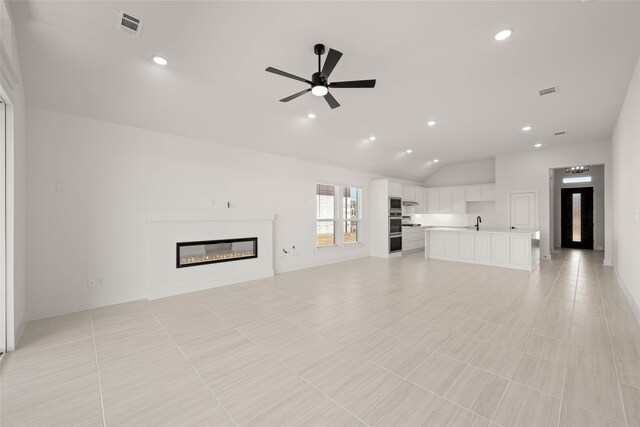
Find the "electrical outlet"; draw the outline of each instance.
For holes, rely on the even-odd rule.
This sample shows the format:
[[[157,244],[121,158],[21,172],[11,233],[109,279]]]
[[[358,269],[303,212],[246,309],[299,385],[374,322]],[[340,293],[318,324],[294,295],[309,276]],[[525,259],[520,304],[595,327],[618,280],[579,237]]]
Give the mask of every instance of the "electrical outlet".
[[[102,287],[104,284],[104,280],[102,278],[98,278],[97,281],[97,285],[98,287]]]
[[[87,288],[92,288],[96,286],[96,279],[94,278],[89,278],[87,282]]]

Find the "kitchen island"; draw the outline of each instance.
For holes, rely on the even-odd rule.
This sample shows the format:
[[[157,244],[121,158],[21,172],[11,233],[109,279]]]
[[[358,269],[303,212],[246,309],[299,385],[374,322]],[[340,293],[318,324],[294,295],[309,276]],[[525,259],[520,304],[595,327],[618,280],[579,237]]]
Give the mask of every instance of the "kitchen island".
[[[434,259],[478,264],[524,270],[531,272],[536,270],[539,266],[540,256],[540,231],[530,232],[499,230],[484,230],[476,231],[475,227],[426,227],[424,232],[425,244],[425,259]]]

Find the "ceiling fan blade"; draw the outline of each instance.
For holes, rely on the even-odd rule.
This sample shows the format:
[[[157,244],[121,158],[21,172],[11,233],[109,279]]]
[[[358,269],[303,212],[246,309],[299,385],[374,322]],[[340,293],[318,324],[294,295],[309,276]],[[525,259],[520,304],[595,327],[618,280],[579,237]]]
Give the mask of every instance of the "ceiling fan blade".
[[[347,81],[339,82],[333,82],[329,84],[329,87],[334,88],[374,88],[376,83],[375,78],[370,80]]]
[[[340,106],[340,105],[336,99],[328,92],[325,96],[324,94],[324,98],[332,109],[334,109]]]
[[[264,70],[268,72],[269,72],[289,78],[303,82],[307,83],[311,85],[313,83],[310,81],[305,79],[291,74],[274,68],[273,67],[269,67]]]
[[[328,78],[337,64],[343,54],[340,52],[333,49],[329,49],[328,53],[323,66],[321,73],[327,78]]]
[[[296,98],[305,94],[310,91],[312,90],[310,89],[306,89],[297,93],[287,97],[280,100],[280,102],[288,102]]]

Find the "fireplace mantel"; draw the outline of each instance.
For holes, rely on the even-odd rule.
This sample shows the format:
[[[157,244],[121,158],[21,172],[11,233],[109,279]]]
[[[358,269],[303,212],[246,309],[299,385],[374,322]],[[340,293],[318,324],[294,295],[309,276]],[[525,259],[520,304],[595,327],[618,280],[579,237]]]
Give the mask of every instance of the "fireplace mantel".
[[[251,280],[273,276],[273,229],[274,215],[254,212],[238,211],[232,208],[223,210],[168,212],[148,212],[148,291],[149,299],[153,299]],[[247,238],[256,238],[256,257],[249,257],[237,262],[206,263],[188,268],[177,268],[176,253],[176,245],[181,242],[211,241]]]

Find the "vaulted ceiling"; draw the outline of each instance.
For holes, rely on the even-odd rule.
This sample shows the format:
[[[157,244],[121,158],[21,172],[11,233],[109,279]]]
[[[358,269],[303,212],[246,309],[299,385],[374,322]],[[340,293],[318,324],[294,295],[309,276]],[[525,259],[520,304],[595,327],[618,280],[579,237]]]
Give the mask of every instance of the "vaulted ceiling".
[[[567,144],[609,140],[640,49],[640,4],[636,2],[323,2],[20,1],[12,3],[28,102],[32,105],[137,127],[414,180],[423,180],[442,165],[487,158],[503,153],[532,150],[535,143],[542,143],[542,149]],[[306,88],[304,84],[264,72],[268,65],[308,78],[318,65],[312,46],[320,42],[345,54],[331,76],[335,80],[377,78],[376,89],[332,89],[342,106],[332,111],[323,99],[308,94],[286,104],[277,100]],[[139,39],[126,34],[118,28],[118,11],[124,11],[145,20]],[[498,43],[493,36],[507,26],[514,30],[511,38]],[[540,98],[538,90],[558,85],[559,93]],[[153,55],[165,56],[170,62],[164,68],[150,61]],[[552,136],[556,131],[568,131],[566,136]],[[430,119],[438,121],[435,127],[426,126]],[[526,124],[533,127],[528,133],[521,130]]]

